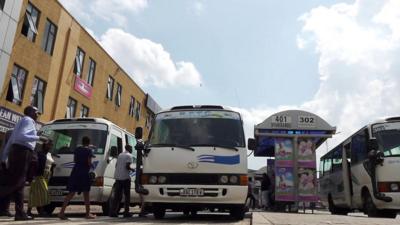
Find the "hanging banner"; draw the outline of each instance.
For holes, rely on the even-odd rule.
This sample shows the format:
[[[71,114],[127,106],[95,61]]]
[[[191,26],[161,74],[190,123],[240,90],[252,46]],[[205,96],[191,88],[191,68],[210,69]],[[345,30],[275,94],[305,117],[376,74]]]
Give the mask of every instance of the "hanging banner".
[[[275,163],[276,167],[293,167],[293,142],[291,139],[277,138],[275,140],[275,158],[276,162]]]
[[[276,176],[275,177],[275,199],[279,201],[295,201],[294,186],[294,179],[293,168],[291,167],[283,167],[279,168],[276,168],[275,172]]]
[[[298,201],[314,202],[319,200],[318,199],[316,184],[316,172],[315,168],[298,168],[298,179],[299,183],[298,188]]]
[[[298,165],[299,167],[310,168],[316,168],[316,155],[315,150],[316,150],[315,146],[314,139],[310,138],[299,138],[297,142],[297,148],[298,152],[297,156],[298,160]]]

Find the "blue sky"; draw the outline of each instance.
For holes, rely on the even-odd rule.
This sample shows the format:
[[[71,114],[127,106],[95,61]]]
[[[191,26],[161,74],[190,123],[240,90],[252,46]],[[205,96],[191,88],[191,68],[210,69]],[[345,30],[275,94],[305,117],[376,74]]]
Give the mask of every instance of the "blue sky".
[[[184,104],[218,104],[232,107],[241,112],[244,119],[246,135],[250,138],[254,125],[261,122],[273,113],[286,109],[302,109],[316,113],[338,128],[340,132],[328,145],[333,145],[368,122],[382,116],[399,114],[400,104],[393,99],[400,97],[399,76],[400,6],[397,0],[379,1],[370,0],[360,1],[325,1],[255,0],[249,1],[229,0],[156,0],[152,1],[142,0],[60,0],[65,6],[139,84],[164,108]],[[265,165],[265,159],[250,157],[249,168],[258,168]],[[327,149],[321,149],[318,154],[322,154]]]

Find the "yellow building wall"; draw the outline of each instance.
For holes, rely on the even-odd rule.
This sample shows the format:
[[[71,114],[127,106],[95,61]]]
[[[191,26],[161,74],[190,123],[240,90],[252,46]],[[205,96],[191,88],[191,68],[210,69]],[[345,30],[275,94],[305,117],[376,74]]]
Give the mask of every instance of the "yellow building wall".
[[[30,100],[33,81],[35,76],[47,82],[44,103],[44,111],[38,120],[44,123],[54,119],[64,118],[69,97],[74,98],[78,102],[75,116],[79,116],[82,104],[89,107],[89,117],[104,117],[121,127],[133,132],[137,126],[143,126],[145,138],[149,132],[144,123],[149,113],[145,106],[146,94],[133,80],[105,51],[63,7],[55,0],[33,0],[29,1],[40,10],[38,32],[35,42],[28,40],[21,32],[28,0],[24,0],[17,29],[13,50],[8,67],[4,87],[1,93],[0,104],[22,114],[23,108],[30,104]],[[79,46],[85,53],[84,64],[81,78],[86,81],[89,68],[89,57],[96,61],[96,66],[91,99],[89,99],[78,92],[74,89],[75,76],[73,72],[76,52]],[[28,70],[24,88],[22,105],[18,105],[6,100],[8,86],[14,63]],[[52,57],[41,48],[47,17],[57,26],[57,34]],[[141,106],[140,120],[138,121],[128,113],[131,95],[140,102]],[[115,79],[112,102],[106,98],[107,85],[109,75]],[[122,93],[121,106],[117,107],[114,102],[116,91],[117,83],[122,84]]]

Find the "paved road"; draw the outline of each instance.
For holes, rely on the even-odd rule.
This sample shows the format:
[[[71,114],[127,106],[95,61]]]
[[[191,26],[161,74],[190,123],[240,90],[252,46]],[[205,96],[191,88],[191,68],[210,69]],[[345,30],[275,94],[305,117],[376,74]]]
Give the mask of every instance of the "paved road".
[[[166,218],[162,220],[156,220],[150,215],[145,218],[139,218],[136,213],[132,218],[127,219],[123,218],[111,218],[101,215],[99,211],[97,212],[99,216],[93,220],[89,220],[83,219],[83,214],[77,211],[75,207],[70,210],[68,215],[70,219],[67,224],[79,225],[82,224],[94,224],[98,225],[107,224],[125,224],[129,223],[151,225],[156,224],[205,225],[212,224],[223,225],[227,224],[232,225],[393,225],[400,224],[400,215],[395,219],[369,218],[360,213],[353,213],[348,216],[334,216],[325,211],[316,211],[312,215],[310,211],[304,214],[302,213],[283,213],[263,212],[257,211],[247,214],[245,219],[241,221],[234,221],[226,214],[205,214],[201,213],[195,217],[186,217],[181,214],[175,213],[171,213],[167,214]],[[0,224],[60,224],[65,222],[58,219],[58,218],[54,216],[49,218],[37,218],[33,221],[16,222],[9,218],[0,217]]]

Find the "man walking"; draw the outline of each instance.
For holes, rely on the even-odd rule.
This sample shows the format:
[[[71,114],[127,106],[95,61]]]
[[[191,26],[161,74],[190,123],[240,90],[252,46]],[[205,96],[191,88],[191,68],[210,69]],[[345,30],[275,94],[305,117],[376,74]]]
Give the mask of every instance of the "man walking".
[[[111,196],[109,216],[112,217],[118,217],[119,206],[122,198],[122,192],[125,196],[124,207],[124,217],[130,217],[132,216],[129,211],[130,203],[130,195],[131,183],[130,172],[135,169],[131,169],[132,159],[132,146],[126,144],[125,151],[119,154],[118,159],[117,157],[116,167],[114,175],[115,180],[114,187],[114,192]]]
[[[270,205],[270,201],[269,194],[271,186],[271,181],[269,177],[266,173],[263,173],[263,178],[261,184],[262,203],[262,207],[263,206],[265,210],[269,209]]]
[[[29,220],[34,218],[27,215],[24,210],[24,188],[27,177],[27,175],[31,162],[34,149],[36,145],[36,141],[41,140],[46,143],[48,138],[42,138],[37,135],[35,124],[39,114],[37,108],[32,106],[29,106],[24,109],[24,116],[15,126],[2,154],[1,161],[3,162],[7,162],[7,181],[6,185],[0,187],[0,198],[6,198],[13,197],[15,201],[15,220]]]

